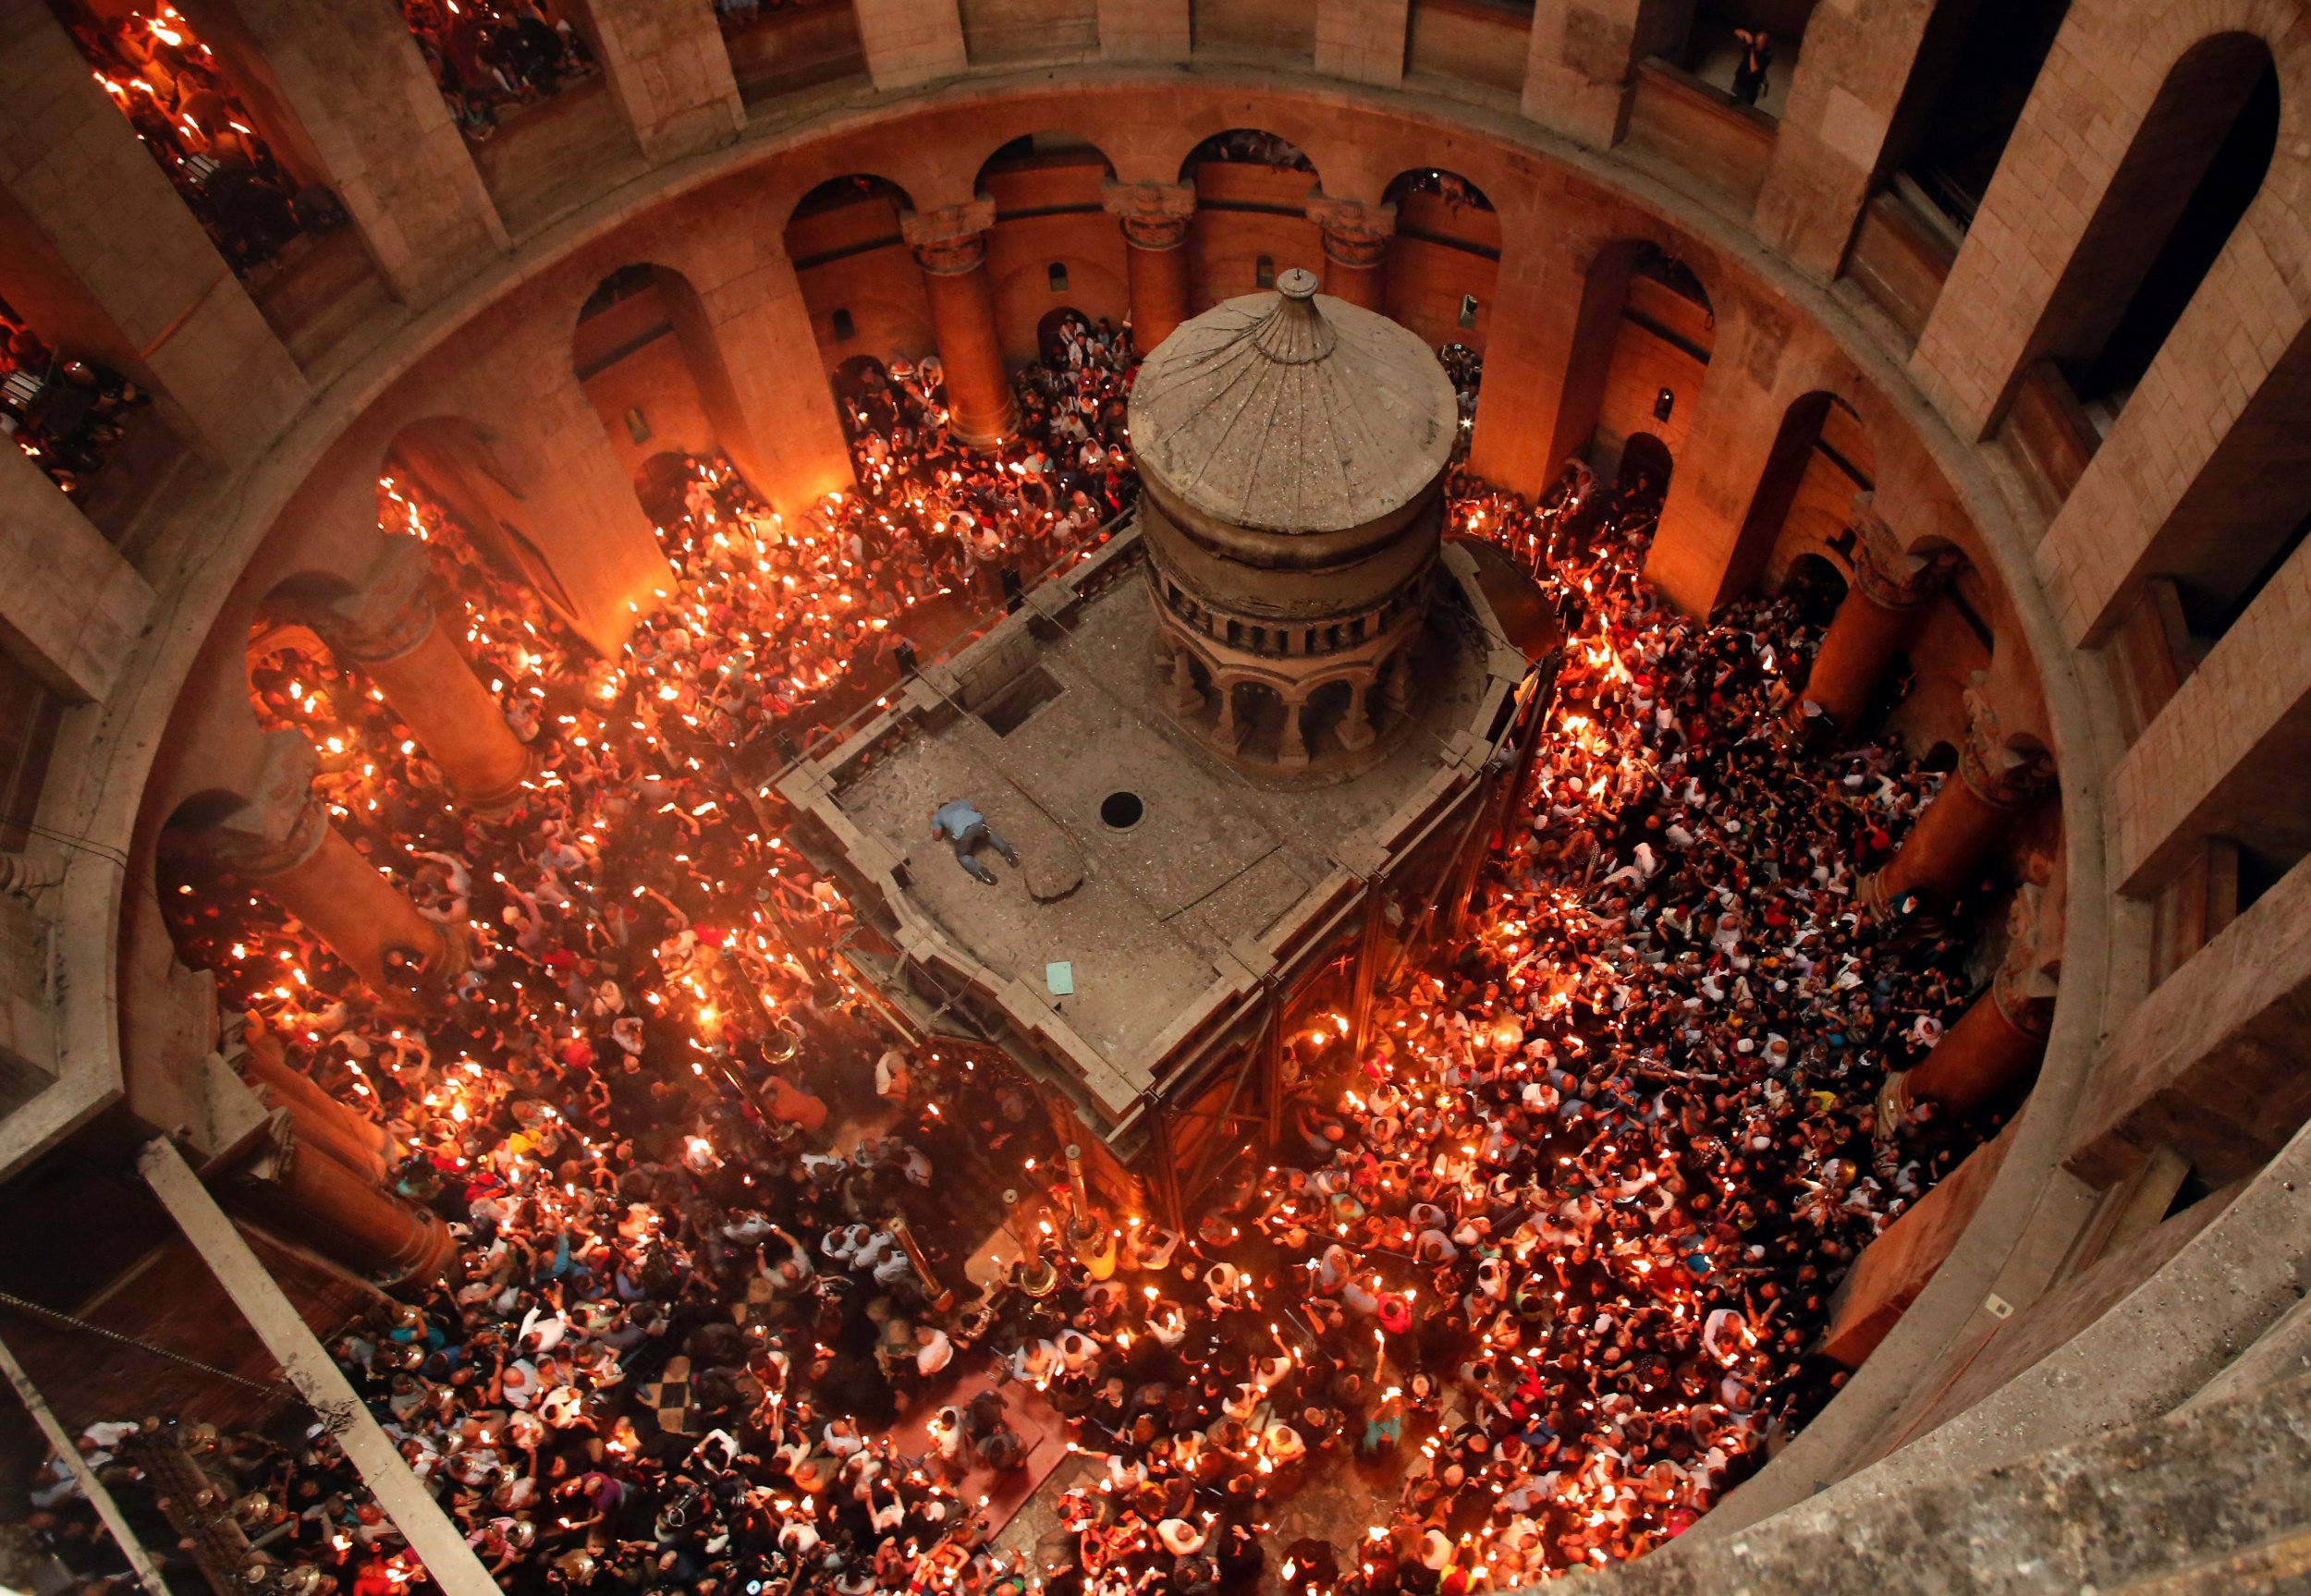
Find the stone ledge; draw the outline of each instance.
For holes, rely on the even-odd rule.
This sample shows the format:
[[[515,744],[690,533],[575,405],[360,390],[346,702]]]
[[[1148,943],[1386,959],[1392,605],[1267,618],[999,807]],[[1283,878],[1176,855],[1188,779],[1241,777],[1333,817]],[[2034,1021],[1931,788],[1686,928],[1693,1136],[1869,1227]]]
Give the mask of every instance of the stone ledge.
[[[2255,1570],[2272,1571],[2284,1590],[2284,1569],[2303,1563],[2299,1541],[2311,1514],[2311,1379],[2299,1379],[1971,1476],[1900,1491],[1867,1505],[1802,1504],[1736,1536],[1671,1548],[1583,1582],[1599,1596],[1820,1596],[1854,1591],[1881,1596],[1952,1596],[1968,1593],[2117,1591],[2148,1586],[2164,1592],[2211,1592],[2263,1586]]]

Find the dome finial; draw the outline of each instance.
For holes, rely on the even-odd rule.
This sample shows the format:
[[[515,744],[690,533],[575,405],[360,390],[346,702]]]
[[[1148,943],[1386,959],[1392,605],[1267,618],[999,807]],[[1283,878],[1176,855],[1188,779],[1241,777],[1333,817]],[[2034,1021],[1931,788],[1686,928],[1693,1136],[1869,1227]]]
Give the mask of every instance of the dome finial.
[[[1304,268],[1291,267],[1279,274],[1274,281],[1278,292],[1289,300],[1302,301],[1312,299],[1318,290],[1319,281],[1314,273]]]

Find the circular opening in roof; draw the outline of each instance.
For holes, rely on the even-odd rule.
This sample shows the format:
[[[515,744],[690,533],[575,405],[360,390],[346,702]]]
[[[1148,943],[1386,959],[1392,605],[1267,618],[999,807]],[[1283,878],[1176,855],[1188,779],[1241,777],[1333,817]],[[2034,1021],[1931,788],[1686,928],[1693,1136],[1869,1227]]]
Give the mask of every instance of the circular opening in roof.
[[[1138,824],[1144,816],[1144,805],[1138,794],[1126,790],[1108,794],[1101,802],[1099,812],[1102,822],[1112,829],[1122,831],[1131,829]]]

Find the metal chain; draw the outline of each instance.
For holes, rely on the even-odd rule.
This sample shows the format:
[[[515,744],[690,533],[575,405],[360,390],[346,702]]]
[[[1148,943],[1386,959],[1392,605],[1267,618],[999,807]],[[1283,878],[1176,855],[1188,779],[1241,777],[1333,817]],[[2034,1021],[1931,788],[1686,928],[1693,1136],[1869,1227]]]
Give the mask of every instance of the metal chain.
[[[217,1379],[274,1398],[307,1407],[302,1395],[291,1387],[278,1383],[253,1381],[162,1346],[155,1346],[0,1290],[0,1304],[188,1367]]]

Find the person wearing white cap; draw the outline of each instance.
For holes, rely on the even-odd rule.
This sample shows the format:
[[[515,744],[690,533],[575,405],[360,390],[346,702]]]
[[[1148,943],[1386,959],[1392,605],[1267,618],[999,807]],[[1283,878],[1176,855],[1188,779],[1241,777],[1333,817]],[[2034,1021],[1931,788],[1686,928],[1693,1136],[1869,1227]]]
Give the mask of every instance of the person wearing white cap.
[[[1204,1531],[1186,1519],[1170,1517],[1160,1521],[1157,1527],[1157,1536],[1167,1550],[1178,1557],[1190,1557],[1202,1551],[1206,1541]]]

